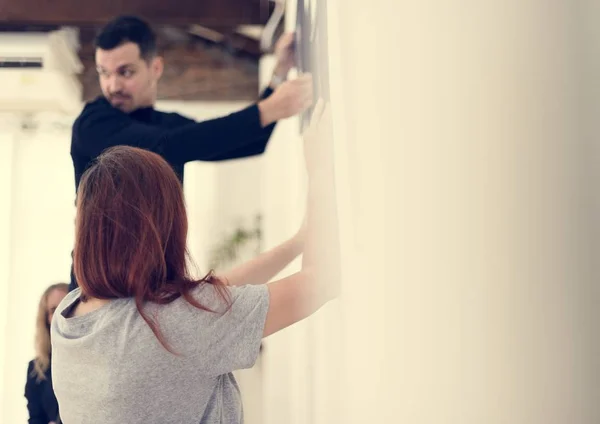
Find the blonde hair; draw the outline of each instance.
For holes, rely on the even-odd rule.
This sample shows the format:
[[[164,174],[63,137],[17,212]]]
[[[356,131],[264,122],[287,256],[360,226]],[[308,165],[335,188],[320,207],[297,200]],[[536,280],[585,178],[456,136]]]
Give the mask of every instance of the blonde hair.
[[[50,363],[51,344],[50,337],[50,324],[48,321],[48,298],[53,291],[58,289],[68,292],[68,284],[64,283],[58,283],[49,286],[44,292],[39,302],[36,323],[35,346],[35,351],[34,368],[32,372],[32,376],[36,376],[38,382],[46,379],[45,374],[49,367]]]

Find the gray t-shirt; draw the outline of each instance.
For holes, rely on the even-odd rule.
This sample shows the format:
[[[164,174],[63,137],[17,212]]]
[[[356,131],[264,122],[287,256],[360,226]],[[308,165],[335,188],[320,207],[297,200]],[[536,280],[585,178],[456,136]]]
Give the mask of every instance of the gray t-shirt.
[[[175,356],[163,347],[137,310],[133,299],[117,299],[86,315],[67,318],[69,311],[79,302],[80,290],[75,290],[68,294],[57,309],[51,327],[53,384],[63,422],[67,424],[101,423],[106,424],[169,424],[184,424],[243,423],[243,415],[240,392],[231,371],[253,367],[258,355],[269,303],[268,288],[264,285],[231,287],[232,308],[226,313],[214,313],[197,309],[181,298],[167,305],[148,304],[145,309],[155,320],[169,345],[179,356]],[[207,284],[192,291],[193,295],[202,305],[221,312],[226,308],[213,286]]]

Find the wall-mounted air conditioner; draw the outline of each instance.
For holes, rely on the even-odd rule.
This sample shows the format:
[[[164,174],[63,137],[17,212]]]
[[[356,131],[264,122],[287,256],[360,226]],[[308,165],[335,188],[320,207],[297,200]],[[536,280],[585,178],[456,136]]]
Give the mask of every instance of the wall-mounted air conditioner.
[[[21,112],[30,113],[45,112],[76,113],[82,108],[82,87],[78,79],[83,67],[77,54],[78,47],[78,36],[75,30],[65,28],[60,30],[46,33],[0,33],[0,112]]]

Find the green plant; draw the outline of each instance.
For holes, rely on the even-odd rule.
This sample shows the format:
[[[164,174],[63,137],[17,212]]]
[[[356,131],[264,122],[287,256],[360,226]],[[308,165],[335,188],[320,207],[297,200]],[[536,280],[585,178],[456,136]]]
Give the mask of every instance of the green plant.
[[[216,270],[221,269],[227,266],[234,264],[238,259],[240,251],[253,242],[255,254],[259,254],[261,250],[262,234],[262,218],[261,214],[256,214],[254,221],[254,225],[249,228],[239,225],[232,231],[223,237],[221,242],[216,245],[211,251],[209,258],[209,267]]]

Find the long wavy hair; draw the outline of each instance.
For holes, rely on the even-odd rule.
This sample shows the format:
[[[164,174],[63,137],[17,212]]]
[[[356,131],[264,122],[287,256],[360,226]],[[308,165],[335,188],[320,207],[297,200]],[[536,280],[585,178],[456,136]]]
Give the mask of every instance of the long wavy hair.
[[[50,323],[48,319],[48,299],[51,293],[55,290],[61,290],[68,293],[68,284],[64,283],[58,283],[49,286],[44,292],[40,299],[36,319],[35,346],[35,350],[34,367],[32,371],[32,376],[35,376],[38,382],[46,379],[45,374],[49,367],[50,363],[51,348],[50,331]]]
[[[145,303],[167,304],[181,297],[198,309],[215,312],[196,301],[190,291],[204,284],[212,285],[229,308],[231,301],[226,285],[211,272],[199,280],[192,278],[188,270],[189,254],[186,246],[188,225],[182,186],[171,166],[160,156],[147,150],[124,146],[117,146],[106,150],[83,174],[78,190],[74,258],[74,273],[81,291],[82,302],[92,298],[105,299],[134,298],[138,310],[161,344],[173,354],[157,324],[144,309]]]

